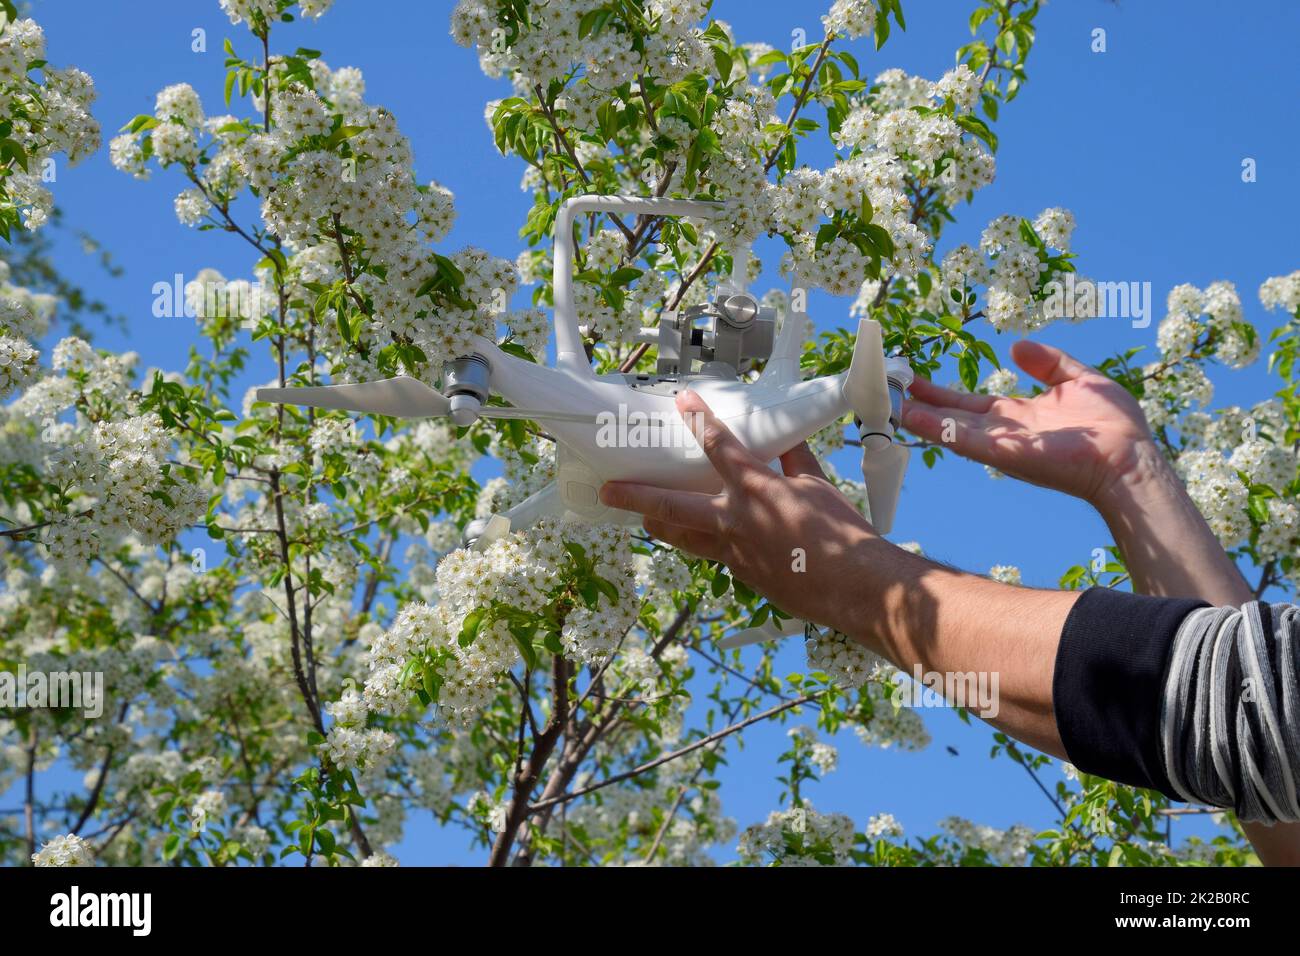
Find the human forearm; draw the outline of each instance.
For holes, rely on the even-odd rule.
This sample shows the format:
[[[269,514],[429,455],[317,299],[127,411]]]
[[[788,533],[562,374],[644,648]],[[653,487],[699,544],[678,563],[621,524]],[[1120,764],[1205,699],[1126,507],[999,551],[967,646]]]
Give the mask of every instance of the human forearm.
[[[835,626],[911,675],[915,668],[944,675],[976,672],[997,676],[997,711],[988,721],[1017,739],[1050,754],[1065,756],[1053,710],[1052,685],[1056,653],[1066,618],[1078,595],[1074,593],[1017,588],[951,569],[899,549],[878,537],[862,543],[856,556],[858,570],[852,594]]]

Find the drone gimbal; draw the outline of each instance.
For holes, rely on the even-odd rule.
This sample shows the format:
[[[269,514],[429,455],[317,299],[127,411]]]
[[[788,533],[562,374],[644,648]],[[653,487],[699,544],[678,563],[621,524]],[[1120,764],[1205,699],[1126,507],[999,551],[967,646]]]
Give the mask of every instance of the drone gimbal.
[[[774,309],[761,307],[750,293],[733,291],[719,295],[712,301],[683,310],[663,312],[657,329],[643,329],[641,340],[654,342],[658,348],[657,374],[664,378],[694,374],[730,378],[743,371],[747,362],[765,361],[770,357],[775,340],[777,315]]]

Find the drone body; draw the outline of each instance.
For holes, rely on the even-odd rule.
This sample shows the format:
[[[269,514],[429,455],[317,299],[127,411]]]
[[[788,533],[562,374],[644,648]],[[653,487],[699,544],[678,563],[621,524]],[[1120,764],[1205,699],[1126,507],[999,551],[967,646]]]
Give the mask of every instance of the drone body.
[[[633,481],[684,490],[718,492],[721,482],[676,409],[676,393],[688,388],[696,392],[749,449],[765,460],[774,459],[812,434],[830,425],[848,411],[839,377],[787,382],[774,374],[753,383],[707,375],[689,375],[665,379],[651,375],[619,374],[584,376],[523,361],[481,341],[493,391],[520,407],[540,407],[587,414],[588,421],[572,421],[554,417],[540,419],[557,443],[557,486],[541,493],[543,497],[509,513],[512,528],[531,523],[543,501],[551,512],[563,510],[575,520],[618,523],[639,521],[634,515],[604,507],[597,496],[601,485],[609,481]],[[482,529],[471,528],[472,538]]]
[[[259,389],[257,399],[402,417],[448,416],[461,426],[483,417],[537,420],[557,443],[557,481],[501,515],[472,523],[465,536],[479,546],[552,513],[593,523],[637,523],[637,516],[603,506],[597,493],[604,482],[622,480],[702,492],[719,491],[721,481],[676,411],[675,394],[688,388],[696,392],[747,448],[770,462],[852,411],[859,422],[871,520],[882,533],[889,531],[907,460],[907,448],[893,442],[902,394],[913,378],[906,360],[884,358],[879,324],[862,319],[850,367],[842,373],[803,381],[799,367],[807,296],[796,280],[789,313],[774,336],[775,316],[746,293],[736,292],[681,315],[667,312],[658,329],[643,329],[641,340],[659,344],[659,372],[595,374],[583,347],[572,289],[574,216],[590,212],[708,217],[723,213],[725,206],[704,201],[584,195],[567,201],[556,214],[554,284],[557,356],[554,368],[519,359],[482,336],[474,341],[474,352],[444,365],[441,392],[409,376],[352,385]],[[754,381],[741,381],[738,367],[744,359],[765,360],[763,370]],[[513,403],[513,409],[486,404],[493,393]],[[771,630],[737,643],[781,636]]]

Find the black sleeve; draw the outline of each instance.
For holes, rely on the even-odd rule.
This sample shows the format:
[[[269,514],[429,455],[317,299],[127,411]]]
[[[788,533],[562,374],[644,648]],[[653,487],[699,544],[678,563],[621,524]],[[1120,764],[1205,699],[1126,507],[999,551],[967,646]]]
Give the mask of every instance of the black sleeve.
[[[1060,736],[1069,760],[1084,772],[1131,785],[1158,790],[1174,799],[1181,799],[1171,785],[1161,760],[1160,719],[1166,673],[1173,640],[1183,619],[1192,611],[1209,605],[1197,599],[1149,597],[1096,586],[1084,592],[1072,608],[1063,629],[1055,663],[1053,682],[1053,708]]]

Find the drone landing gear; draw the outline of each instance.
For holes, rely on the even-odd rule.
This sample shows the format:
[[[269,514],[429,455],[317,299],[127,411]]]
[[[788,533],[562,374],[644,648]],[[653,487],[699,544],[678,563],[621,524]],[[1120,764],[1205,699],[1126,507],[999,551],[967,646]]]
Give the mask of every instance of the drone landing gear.
[[[557,479],[504,513],[473,521],[467,526],[464,535],[465,544],[480,550],[512,530],[526,528],[547,516],[562,516],[569,520],[591,524],[639,525],[641,519],[633,513],[605,506],[599,499],[599,489],[604,480],[561,445],[559,450]]]

